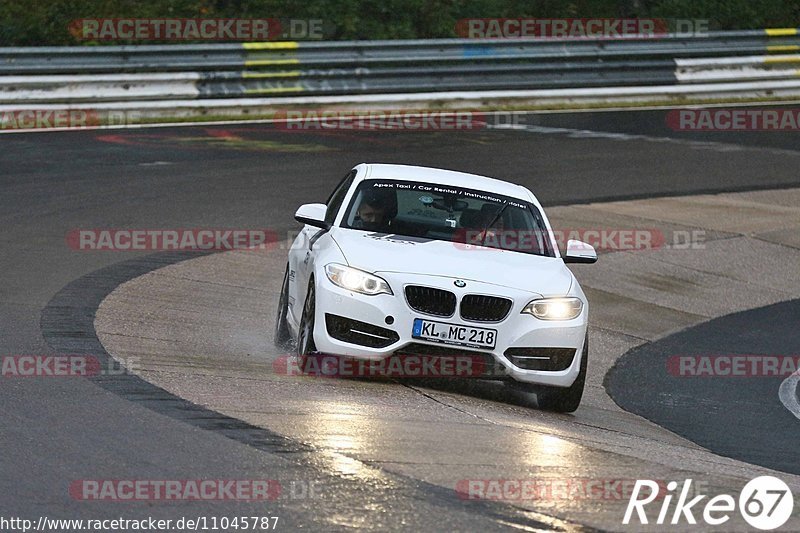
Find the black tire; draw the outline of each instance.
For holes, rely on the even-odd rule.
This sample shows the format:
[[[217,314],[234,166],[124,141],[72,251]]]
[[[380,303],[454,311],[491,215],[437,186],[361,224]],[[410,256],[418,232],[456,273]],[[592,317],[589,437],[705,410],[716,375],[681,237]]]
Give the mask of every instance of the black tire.
[[[537,402],[540,409],[562,413],[570,413],[575,411],[579,407],[583,394],[587,372],[588,360],[588,333],[587,335],[582,353],[579,374],[574,383],[569,387],[563,387],[541,386],[537,391]]]
[[[274,343],[276,347],[283,349],[289,348],[291,341],[291,336],[287,322],[289,282],[288,278],[289,268],[287,265],[283,281],[277,309],[274,333]]]
[[[315,316],[315,293],[314,282],[312,278],[309,284],[299,328],[297,342],[297,355],[299,359],[300,368],[303,372],[307,367],[307,360],[316,353],[316,347],[314,342],[313,335]]]

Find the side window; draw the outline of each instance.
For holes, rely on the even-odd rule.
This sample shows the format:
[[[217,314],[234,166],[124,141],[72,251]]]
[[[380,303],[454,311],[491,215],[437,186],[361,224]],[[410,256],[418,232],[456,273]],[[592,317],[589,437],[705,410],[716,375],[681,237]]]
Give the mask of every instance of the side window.
[[[327,207],[325,218],[325,222],[332,224],[353,181],[356,175],[356,170],[353,170],[346,175],[333,192],[326,203]]]

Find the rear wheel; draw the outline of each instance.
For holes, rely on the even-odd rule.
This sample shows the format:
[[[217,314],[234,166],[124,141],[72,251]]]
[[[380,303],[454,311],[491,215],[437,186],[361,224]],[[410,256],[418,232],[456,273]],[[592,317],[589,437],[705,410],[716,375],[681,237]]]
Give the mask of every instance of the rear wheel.
[[[300,323],[297,342],[297,353],[299,360],[301,372],[306,370],[308,358],[317,352],[313,337],[315,314],[315,292],[313,278],[309,283],[307,294]]]
[[[287,264],[276,313],[276,318],[274,334],[274,343],[276,347],[284,349],[288,347],[291,341],[291,337],[287,321],[288,307],[288,302],[289,282],[288,278],[289,268]]]
[[[578,407],[581,401],[585,385],[587,371],[588,349],[588,333],[582,351],[580,366],[580,372],[574,383],[569,387],[563,387],[541,386],[537,391],[537,403],[541,409],[557,412],[566,413],[574,412]]]

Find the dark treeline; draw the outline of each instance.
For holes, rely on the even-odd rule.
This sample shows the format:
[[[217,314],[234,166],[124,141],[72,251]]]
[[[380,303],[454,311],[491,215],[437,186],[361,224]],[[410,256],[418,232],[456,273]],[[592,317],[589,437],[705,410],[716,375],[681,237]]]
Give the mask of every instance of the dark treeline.
[[[331,0],[325,1],[287,0],[6,0],[0,3],[0,46],[68,45],[83,44],[134,44],[141,41],[94,42],[76,38],[70,27],[71,20],[91,18],[273,18],[323,21],[325,38],[339,40],[435,38],[456,37],[456,24],[460,19],[505,17],[566,18],[632,18],[707,19],[711,30],[753,29],[800,26],[800,0],[475,0]]]

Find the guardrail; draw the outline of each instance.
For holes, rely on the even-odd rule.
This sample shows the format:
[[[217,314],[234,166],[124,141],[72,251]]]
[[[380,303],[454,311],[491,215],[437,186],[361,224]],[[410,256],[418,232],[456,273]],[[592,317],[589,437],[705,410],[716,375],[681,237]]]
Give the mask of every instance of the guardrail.
[[[344,42],[279,42],[232,44],[0,48],[0,104],[20,106],[35,104],[77,104],[83,102],[137,102],[179,100],[219,100],[232,98],[443,93],[458,91],[563,91],[598,88],[640,88],[689,85],[713,89],[745,82],[750,92],[754,83],[766,90],[800,91],[797,66],[800,62],[800,37],[795,29],[713,32],[691,37],[670,35],[629,37],[622,39],[523,39],[477,40],[468,39]]]

